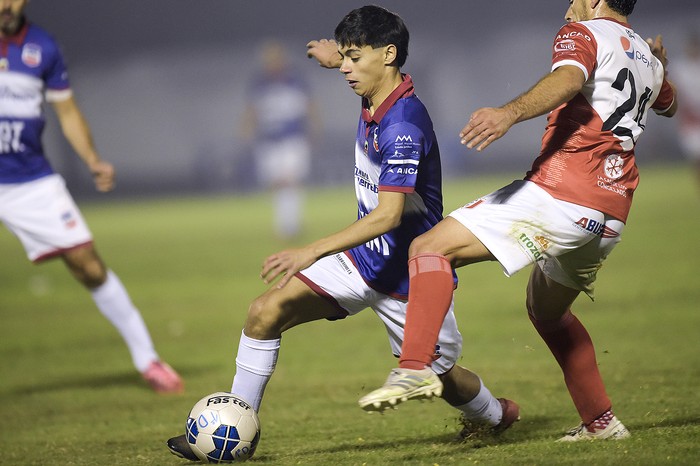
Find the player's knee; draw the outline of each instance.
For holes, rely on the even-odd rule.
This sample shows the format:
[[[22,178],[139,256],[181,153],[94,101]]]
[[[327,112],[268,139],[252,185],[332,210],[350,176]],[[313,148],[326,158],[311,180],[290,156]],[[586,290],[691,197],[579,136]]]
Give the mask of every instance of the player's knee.
[[[253,301],[249,307],[245,327],[245,332],[249,337],[259,339],[268,339],[272,335],[276,336],[281,334],[284,324],[279,307],[266,293]]]
[[[84,285],[87,289],[94,289],[104,284],[107,278],[107,270],[101,259],[93,249],[89,248],[80,248],[66,252],[63,256],[64,261],[75,278]]]
[[[104,266],[98,261],[91,263],[87,264],[83,269],[83,277],[82,281],[85,286],[92,289],[96,288],[104,284],[107,278],[107,272]]]
[[[409,247],[409,258],[411,258],[421,254],[434,253],[436,252],[431,240],[425,235],[421,235],[414,239],[411,243]]]

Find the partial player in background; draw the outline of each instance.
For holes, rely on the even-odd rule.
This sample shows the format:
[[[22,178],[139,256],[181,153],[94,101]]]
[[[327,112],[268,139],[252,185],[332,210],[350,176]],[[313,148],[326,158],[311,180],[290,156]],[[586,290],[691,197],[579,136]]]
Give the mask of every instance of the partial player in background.
[[[156,392],[182,392],[183,384],[178,374],[158,357],[142,317],[131,301],[119,278],[107,268],[95,250],[91,233],[65,185],[64,179],[52,169],[43,151],[41,136],[45,123],[42,112],[43,99],[52,104],[66,138],[92,174],[97,189],[102,192],[110,191],[114,185],[114,170],[112,165],[101,159],[95,149],[88,125],[75,101],[68,81],[67,72],[57,44],[45,31],[27,21],[23,12],[28,0],[0,0],[0,219],[10,231],[18,237],[31,261],[38,262],[59,256],[76,279],[88,289],[98,308],[117,329],[127,344],[135,367]]]
[[[685,46],[684,55],[672,63],[674,79],[679,96],[683,103],[679,108],[679,143],[684,154],[693,165],[699,186],[700,184],[700,31],[694,30],[688,34]]]
[[[265,44],[261,52],[261,69],[250,85],[247,95],[249,99],[240,128],[244,146],[253,151],[258,179],[264,188],[272,191],[274,206],[274,225],[277,236],[284,240],[294,240],[302,231],[303,209],[303,188],[311,167],[312,147],[320,132],[321,122],[308,85],[300,73],[291,67],[283,45],[275,40]]]
[[[559,363],[570,395],[583,422],[560,440],[571,441],[629,437],[629,432],[614,415],[596,361],[592,339],[570,308],[581,291],[593,298],[593,287],[598,269],[620,239],[639,178],[633,149],[644,128],[649,109],[670,118],[677,108],[673,87],[665,78],[666,52],[659,37],[645,41],[626,23],[636,0],[571,0],[565,18],[568,23],[560,29],[554,41],[552,71],[529,90],[502,107],[477,109],[460,134],[462,144],[480,151],[507,132],[516,123],[549,113],[540,155],[524,178],[457,209],[431,230],[417,238],[410,247],[410,267],[419,271],[411,276],[405,337],[399,366],[400,384],[389,379],[385,385],[364,397],[360,402],[389,403],[409,399],[414,386],[423,386],[432,379],[422,375],[431,364],[431,357],[440,326],[451,305],[452,268],[483,261],[498,260],[508,276],[534,263],[528,285],[526,305],[532,323]],[[442,383],[434,378],[431,385],[436,388]]]
[[[251,304],[240,340],[236,361],[237,368],[231,391],[259,411],[266,386],[275,369],[283,332],[299,324],[322,319],[334,321],[354,315],[367,308],[373,309],[385,325],[393,354],[398,355],[402,343],[409,275],[418,272],[408,268],[408,246],[417,235],[426,231],[442,219],[441,165],[439,150],[429,115],[414,91],[413,78],[400,72],[408,53],[409,33],[400,17],[380,7],[366,5],[347,14],[335,30],[335,42],[326,40],[309,42],[308,54],[326,68],[339,68],[350,88],[363,99],[356,136],[354,178],[358,205],[357,220],[343,230],[300,248],[283,251],[266,258],[261,275],[267,284],[279,277],[279,282]],[[432,351],[433,368],[444,382],[444,390],[433,391],[429,386],[416,387],[413,396],[425,398],[440,394],[468,420],[485,424],[497,432],[507,429],[519,418],[519,406],[510,400],[494,398],[477,375],[455,363],[461,352],[462,340],[452,310],[452,291],[457,279],[450,273],[449,308]],[[172,453],[196,461],[184,435],[168,440]],[[371,409],[382,410],[391,406],[383,403]]]

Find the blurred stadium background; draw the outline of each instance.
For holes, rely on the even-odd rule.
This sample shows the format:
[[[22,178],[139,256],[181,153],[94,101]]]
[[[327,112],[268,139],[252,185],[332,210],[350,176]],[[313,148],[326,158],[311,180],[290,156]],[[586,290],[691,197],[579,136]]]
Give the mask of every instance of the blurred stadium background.
[[[89,119],[100,153],[117,167],[118,188],[112,196],[135,196],[201,192],[243,192],[255,189],[250,151],[236,141],[236,126],[241,118],[247,82],[256,69],[257,49],[268,39],[283,40],[298,71],[311,82],[323,121],[323,139],[316,147],[311,184],[347,183],[359,102],[340,77],[305,58],[305,44],[311,39],[331,37],[336,24],[348,10],[371,2],[345,1],[123,0],[112,2],[76,0],[32,0],[27,10],[30,19],[50,31],[61,42],[79,103]],[[475,108],[502,104],[528,87],[549,69],[551,43],[569,2],[565,0],[519,3],[508,0],[494,0],[489,2],[390,0],[375,2],[401,14],[411,31],[409,58],[404,70],[413,75],[419,94],[431,112],[441,145],[447,176],[462,176],[505,169],[520,171],[527,169],[538,150],[544,119],[540,118],[515,127],[510,135],[483,154],[468,154],[458,143],[457,134]],[[682,52],[685,37],[692,28],[700,29],[700,4],[695,0],[639,1],[631,20],[635,30],[645,37],[663,33],[671,61]],[[97,195],[85,170],[61,136],[51,113],[44,141],[56,169],[64,174],[76,199],[87,198]],[[640,163],[678,161],[681,157],[675,134],[676,122],[653,117],[637,153]]]

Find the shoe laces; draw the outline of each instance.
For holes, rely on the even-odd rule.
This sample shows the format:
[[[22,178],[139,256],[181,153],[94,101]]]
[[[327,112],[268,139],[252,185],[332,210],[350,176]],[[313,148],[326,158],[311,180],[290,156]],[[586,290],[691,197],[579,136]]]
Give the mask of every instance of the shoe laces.
[[[583,423],[573,428],[566,433],[567,436],[575,437],[581,435],[581,433],[585,430],[585,426]]]

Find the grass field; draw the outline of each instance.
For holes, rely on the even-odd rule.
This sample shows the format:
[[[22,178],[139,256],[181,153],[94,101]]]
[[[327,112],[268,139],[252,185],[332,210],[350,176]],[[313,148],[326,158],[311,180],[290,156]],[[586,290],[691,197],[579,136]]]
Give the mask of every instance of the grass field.
[[[646,168],[624,239],[602,269],[595,304],[580,298],[575,308],[597,345],[599,363],[617,413],[634,435],[629,441],[563,445],[552,442],[578,420],[554,360],[529,323],[523,305],[527,271],[507,280],[495,263],[481,264],[461,270],[456,311],[465,342],[462,363],[480,373],[494,393],[520,402],[522,420],[499,438],[480,438],[461,443],[453,440],[458,428],[455,413],[442,401],[407,404],[387,415],[365,415],[356,405],[357,397],[381,383],[394,363],[381,324],[370,311],[338,323],[316,322],[285,333],[280,358],[261,411],[262,439],[252,465],[546,464],[697,464],[700,457],[700,342],[700,288],[697,271],[700,260],[700,194],[688,169],[680,167]],[[268,198],[259,196],[192,198],[95,203],[82,206],[103,257],[125,283],[150,328],[161,356],[182,372],[188,389],[183,396],[158,396],[150,392],[132,368],[126,349],[116,332],[96,310],[90,298],[57,261],[36,267],[27,262],[19,244],[4,228],[0,234],[0,465],[186,465],[166,451],[164,440],[183,431],[186,414],[197,399],[211,392],[229,389],[234,370],[234,353],[248,303],[265,289],[257,274],[263,257],[282,247],[271,234]],[[310,192],[306,240],[332,232],[354,219],[354,195],[350,188]],[[446,184],[446,211],[510,181],[513,177],[500,175]]]

